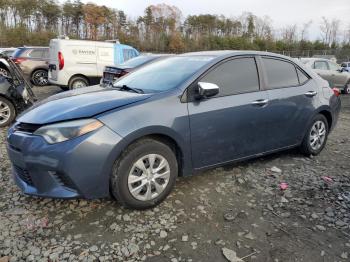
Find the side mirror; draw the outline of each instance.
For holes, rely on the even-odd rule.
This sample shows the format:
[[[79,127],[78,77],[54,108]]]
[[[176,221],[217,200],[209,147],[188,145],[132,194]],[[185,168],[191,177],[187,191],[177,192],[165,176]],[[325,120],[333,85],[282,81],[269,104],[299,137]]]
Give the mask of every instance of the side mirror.
[[[217,95],[219,92],[219,86],[216,85],[216,84],[204,82],[198,82],[197,93],[197,99],[208,98]]]

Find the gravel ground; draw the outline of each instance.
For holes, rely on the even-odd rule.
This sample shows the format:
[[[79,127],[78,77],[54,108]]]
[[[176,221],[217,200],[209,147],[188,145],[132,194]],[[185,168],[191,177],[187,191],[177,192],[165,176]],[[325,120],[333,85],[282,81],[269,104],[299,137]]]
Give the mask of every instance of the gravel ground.
[[[103,199],[94,201],[45,199],[26,196],[19,191],[11,179],[11,169],[5,146],[6,129],[0,131],[0,152],[1,156],[0,181],[0,262],[15,261],[215,261],[349,261],[350,257],[350,144],[349,140],[350,128],[350,96],[342,96],[343,106],[338,125],[329,138],[327,146],[319,156],[307,159],[294,150],[285,152],[254,160],[207,171],[194,177],[179,178],[174,191],[162,204],[153,209],[145,211],[136,211],[124,209],[111,199]],[[56,87],[35,88],[35,92],[42,98],[59,91]],[[289,187],[285,190],[280,189],[285,185]]]

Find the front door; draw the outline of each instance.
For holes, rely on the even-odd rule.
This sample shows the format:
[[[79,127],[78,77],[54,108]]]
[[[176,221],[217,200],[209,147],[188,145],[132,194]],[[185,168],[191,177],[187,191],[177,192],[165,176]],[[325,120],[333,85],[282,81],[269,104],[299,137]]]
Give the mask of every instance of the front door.
[[[253,57],[246,57],[233,59],[223,62],[212,69],[198,81],[203,82],[212,83],[219,86],[220,90],[218,95],[208,99],[196,100],[192,99],[188,104],[191,134],[192,158],[194,168],[200,168],[250,156],[263,152],[265,144],[264,137],[267,131],[267,127],[264,120],[267,116],[266,104],[267,102],[267,92],[259,89],[259,80],[255,58]],[[190,99],[193,92],[188,91]],[[193,88],[197,88],[194,83]]]

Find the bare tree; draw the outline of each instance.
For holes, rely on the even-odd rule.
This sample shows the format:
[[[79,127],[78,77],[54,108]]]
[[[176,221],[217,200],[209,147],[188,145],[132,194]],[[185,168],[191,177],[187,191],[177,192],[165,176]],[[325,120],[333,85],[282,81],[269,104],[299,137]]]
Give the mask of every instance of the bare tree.
[[[313,23],[312,20],[307,21],[309,22],[303,23],[303,25],[301,29],[300,36],[300,40],[303,41],[307,40],[308,38],[308,31],[312,23]]]

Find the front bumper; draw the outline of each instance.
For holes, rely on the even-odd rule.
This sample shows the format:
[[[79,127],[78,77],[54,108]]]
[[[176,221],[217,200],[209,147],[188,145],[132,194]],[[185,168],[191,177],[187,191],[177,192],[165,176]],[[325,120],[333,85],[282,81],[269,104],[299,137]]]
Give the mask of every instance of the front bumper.
[[[10,160],[12,164],[14,181],[25,194],[34,195],[43,197],[62,198],[75,198],[80,197],[92,199],[109,196],[109,178],[116,155],[120,153],[116,149],[121,137],[104,125],[103,127],[95,131],[74,139],[60,143],[50,145],[41,137],[32,134],[14,131],[12,127],[9,131],[7,139],[7,149]]]

